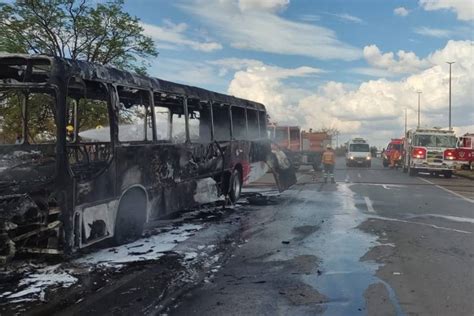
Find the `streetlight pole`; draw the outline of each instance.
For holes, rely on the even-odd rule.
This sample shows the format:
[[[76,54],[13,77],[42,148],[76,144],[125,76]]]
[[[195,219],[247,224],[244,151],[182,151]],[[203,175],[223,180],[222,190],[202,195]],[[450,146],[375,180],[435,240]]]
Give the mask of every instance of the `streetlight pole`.
[[[449,130],[452,130],[451,112],[451,95],[452,97],[451,88],[451,77],[452,79],[451,72],[452,64],[456,63],[454,62],[447,62],[448,65],[449,63]]]
[[[404,134],[406,137],[407,129],[407,108],[405,108],[405,125]]]
[[[417,128],[420,128],[420,103],[421,95],[422,91],[417,91],[418,97],[418,121]]]

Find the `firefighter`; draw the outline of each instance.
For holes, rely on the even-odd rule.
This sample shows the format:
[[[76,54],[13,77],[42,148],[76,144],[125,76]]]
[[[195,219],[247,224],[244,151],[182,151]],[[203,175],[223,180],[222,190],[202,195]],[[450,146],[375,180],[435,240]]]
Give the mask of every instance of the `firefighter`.
[[[390,158],[390,168],[394,168],[398,169],[398,160],[400,159],[401,155],[399,150],[395,148],[392,151],[391,149]]]
[[[322,161],[324,168],[324,182],[327,183],[327,181],[328,175],[331,179],[331,182],[335,184],[334,175],[335,158],[335,154],[332,149],[331,145],[328,144],[322,156]]]
[[[70,124],[69,123],[66,127],[66,138],[68,142],[74,142],[74,126]]]

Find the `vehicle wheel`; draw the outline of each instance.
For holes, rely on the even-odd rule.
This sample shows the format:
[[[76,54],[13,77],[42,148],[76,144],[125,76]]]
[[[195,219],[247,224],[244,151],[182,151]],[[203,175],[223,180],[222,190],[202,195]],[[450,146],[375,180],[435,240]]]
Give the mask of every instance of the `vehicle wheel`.
[[[407,167],[404,166],[403,169],[403,173],[407,173],[408,170]]]
[[[367,164],[367,168],[371,168],[371,162],[368,162]]]
[[[453,171],[444,171],[443,174],[445,178],[451,178],[453,173],[451,172]]]
[[[234,170],[230,178],[229,189],[229,198],[232,204],[235,204],[238,200],[240,198],[242,186],[242,180],[240,172],[238,169],[234,169]]]
[[[417,174],[418,173],[416,169],[409,167],[408,170],[409,176],[416,176]]]
[[[114,230],[113,243],[116,245],[121,245],[139,238],[142,236],[146,217],[146,196],[141,190],[132,189],[132,191],[124,195],[121,200],[117,214]]]
[[[387,163],[384,159],[383,163],[383,167],[388,167],[388,161]]]

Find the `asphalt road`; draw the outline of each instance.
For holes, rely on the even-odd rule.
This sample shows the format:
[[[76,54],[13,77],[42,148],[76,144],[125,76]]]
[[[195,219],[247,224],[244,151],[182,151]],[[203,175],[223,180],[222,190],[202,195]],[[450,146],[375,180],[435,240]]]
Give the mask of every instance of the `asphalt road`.
[[[19,258],[8,269],[0,271],[0,315],[163,315],[449,315],[474,315],[474,181],[455,177],[448,179],[426,175],[410,177],[402,172],[383,168],[379,159],[373,159],[372,168],[346,168],[343,159],[337,161],[336,184],[322,182],[321,174],[303,166],[297,176],[298,184],[280,195],[276,193],[270,173],[246,191],[266,192],[268,199],[241,199],[236,206],[209,205],[183,214],[175,219],[165,221],[135,242],[117,247],[91,249],[63,262],[51,262],[41,259]]]
[[[435,178],[425,175],[410,177],[402,172],[383,168],[379,159],[373,159],[372,168],[346,168],[343,160],[339,158],[336,171],[336,184],[323,184],[319,173],[303,168],[298,175],[299,184],[282,194],[278,203],[254,208],[242,221],[241,234],[244,242],[233,251],[229,259],[204,282],[177,299],[169,313],[173,315],[313,315],[474,315],[474,309],[474,208],[474,187],[472,181],[455,177],[451,179]]]

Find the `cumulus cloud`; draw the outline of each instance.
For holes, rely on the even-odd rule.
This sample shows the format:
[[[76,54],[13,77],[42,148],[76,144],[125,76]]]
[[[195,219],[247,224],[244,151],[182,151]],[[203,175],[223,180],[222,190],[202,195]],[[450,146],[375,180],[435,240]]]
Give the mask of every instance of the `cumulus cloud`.
[[[467,132],[474,120],[474,113],[472,106],[474,99],[474,60],[472,56],[472,41],[449,41],[446,46],[424,58],[432,66],[398,80],[377,79],[367,81],[355,87],[332,81],[325,83],[316,91],[296,91],[286,84],[286,80],[292,76],[312,75],[302,67],[297,70],[286,69],[258,71],[259,67],[251,67],[236,72],[229,88],[229,93],[242,97],[259,101],[265,104],[272,119],[283,124],[298,124],[306,128],[336,127],[342,134],[340,139],[353,137],[358,135],[366,137],[376,144],[381,146],[391,137],[402,136],[404,123],[404,109],[408,109],[409,127],[416,126],[417,90],[423,90],[421,122],[423,126],[447,126],[448,80],[448,66],[445,62],[449,60],[457,61],[453,68],[453,124],[461,132]],[[384,57],[379,61],[391,65],[395,59]]]
[[[395,15],[404,17],[408,15],[409,14],[409,10],[404,7],[398,7],[394,9],[394,13]]]
[[[338,40],[334,31],[328,28],[306,23],[292,21],[279,16],[271,9],[267,10],[257,9],[253,6],[253,10],[247,5],[248,9],[242,10],[242,3],[236,0],[227,1],[211,0],[194,0],[179,7],[200,18],[203,23],[208,25],[214,33],[230,43],[234,48],[290,55],[307,56],[325,60],[330,59],[353,60],[361,58],[361,50],[353,46]],[[269,3],[281,3],[281,1],[269,1]],[[249,1],[254,4],[261,1]],[[279,7],[274,5],[270,8]]]
[[[406,51],[400,50],[396,53],[397,58],[395,58],[395,54],[392,52],[386,53],[382,53],[379,48],[375,45],[370,45],[364,47],[363,53],[366,60],[371,66],[388,71],[390,73],[399,74],[416,72],[422,69],[428,68],[431,64],[428,60],[424,60],[417,57],[415,53]]]
[[[228,91],[229,94],[263,103],[269,105],[270,112],[271,116],[287,123],[296,123],[302,118],[294,110],[295,100],[311,93],[308,91],[292,87],[285,83],[285,79],[309,77],[318,75],[324,72],[320,69],[306,66],[294,68],[286,68],[267,65],[260,63],[247,67],[246,69],[237,71],[234,75],[234,77],[229,86]]]
[[[157,42],[157,47],[164,49],[176,49],[180,46],[187,46],[194,50],[206,52],[210,52],[222,49],[222,44],[212,41],[199,41],[193,40],[186,36],[185,32],[188,28],[187,23],[180,23],[176,24],[166,19],[163,26],[159,26],[143,23],[141,24],[144,29],[144,34],[150,37]]]
[[[470,0],[420,0],[419,2],[422,8],[428,11],[439,10],[448,10],[452,11],[456,13],[459,20],[470,21],[474,20],[474,3]]]

